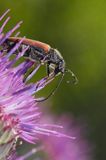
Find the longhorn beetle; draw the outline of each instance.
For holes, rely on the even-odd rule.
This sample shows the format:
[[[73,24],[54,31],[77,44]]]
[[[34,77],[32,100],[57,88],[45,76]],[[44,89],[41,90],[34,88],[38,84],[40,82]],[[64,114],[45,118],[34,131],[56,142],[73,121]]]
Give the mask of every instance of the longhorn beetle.
[[[76,84],[78,80],[77,79],[77,78],[71,70],[67,69],[66,70],[65,63],[64,59],[58,50],[53,48],[49,45],[45,43],[43,43],[39,41],[29,39],[25,38],[22,43],[19,49],[21,50],[26,47],[29,46],[28,50],[25,52],[23,56],[28,59],[36,63],[36,62],[41,64],[46,64],[47,68],[46,67],[47,75],[50,79],[50,76],[51,72],[52,72],[54,77],[61,73],[62,76],[59,82],[52,92],[45,98],[41,100],[37,100],[40,102],[45,100],[52,96],[55,92],[59,86],[63,79],[65,73],[68,72],[71,74],[74,79],[74,83]],[[5,42],[9,50],[18,42],[23,38],[19,37],[9,37]],[[52,68],[52,71],[51,70]]]

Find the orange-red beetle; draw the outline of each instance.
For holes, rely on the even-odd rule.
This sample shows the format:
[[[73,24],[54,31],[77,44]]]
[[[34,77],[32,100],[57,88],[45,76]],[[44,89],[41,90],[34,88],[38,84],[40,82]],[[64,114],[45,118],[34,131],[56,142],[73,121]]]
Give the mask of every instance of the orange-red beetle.
[[[52,91],[48,97],[43,100],[45,100],[46,99],[55,93],[56,90],[60,84],[64,76],[65,72],[70,72],[72,76],[74,79],[74,83],[78,82],[77,81],[77,79],[73,72],[65,67],[65,62],[62,56],[58,50],[53,48],[49,45],[45,43],[43,43],[39,41],[29,39],[25,38],[22,43],[19,49],[21,50],[25,48],[27,46],[29,46],[29,49],[25,52],[23,56],[34,62],[36,62],[42,64],[46,64],[47,66],[47,72],[48,78],[51,73],[51,68],[52,70],[52,74],[53,72],[54,76],[58,75],[60,72],[62,75],[62,76],[58,84],[54,90]],[[20,37],[10,37],[5,41],[7,42],[5,42],[8,47],[8,49],[11,49],[15,44],[21,40],[23,39]]]

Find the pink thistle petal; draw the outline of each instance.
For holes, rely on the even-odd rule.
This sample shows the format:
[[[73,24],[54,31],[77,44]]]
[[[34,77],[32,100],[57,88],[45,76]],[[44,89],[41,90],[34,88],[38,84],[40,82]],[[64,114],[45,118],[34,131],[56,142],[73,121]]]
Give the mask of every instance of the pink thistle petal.
[[[10,9],[8,9],[0,18],[0,22],[8,13],[9,11],[10,13]]]
[[[0,34],[1,34],[5,26],[8,22],[10,19],[10,17],[8,17],[5,21],[0,29]]]
[[[5,41],[7,39],[11,36],[13,32],[19,28],[22,23],[22,21],[20,21],[16,26],[7,33],[6,34],[1,40],[0,43],[1,46]]]

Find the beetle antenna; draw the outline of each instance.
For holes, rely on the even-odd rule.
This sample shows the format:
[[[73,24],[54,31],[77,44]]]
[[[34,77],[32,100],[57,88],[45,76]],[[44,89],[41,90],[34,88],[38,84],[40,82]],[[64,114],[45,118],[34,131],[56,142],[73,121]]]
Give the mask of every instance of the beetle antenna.
[[[70,69],[67,69],[64,71],[70,73],[73,79],[73,83],[76,84],[78,83],[78,80],[76,76]],[[72,81],[67,81],[67,83],[70,83]]]
[[[46,100],[52,96],[54,95],[61,83],[63,79],[64,75],[64,73],[62,73],[62,76],[59,81],[57,85],[47,97],[43,99],[37,100],[35,101],[38,102],[42,102]]]

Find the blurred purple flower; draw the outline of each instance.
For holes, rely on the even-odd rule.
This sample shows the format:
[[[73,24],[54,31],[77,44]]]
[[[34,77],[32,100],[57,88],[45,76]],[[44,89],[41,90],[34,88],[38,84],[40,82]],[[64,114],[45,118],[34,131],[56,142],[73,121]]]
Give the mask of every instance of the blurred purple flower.
[[[53,123],[55,122],[62,123],[62,124],[64,127],[64,133],[73,137],[75,137],[75,139],[59,138],[59,139],[56,137],[47,137],[43,136],[42,138],[42,142],[44,146],[45,147],[44,152],[46,155],[46,160],[81,160],[91,160],[93,159],[92,150],[93,147],[92,146],[87,139],[86,137],[85,139],[85,127],[77,123],[74,118],[70,118],[66,115],[67,116],[62,116],[59,118],[53,118],[52,114],[50,117],[50,112],[48,117],[48,119],[46,115],[44,119],[43,118],[43,123],[45,120],[45,123]]]
[[[53,135],[59,137],[65,137],[65,135],[58,132],[53,129],[55,129],[55,125],[51,131],[51,125],[39,124],[40,114],[35,104],[37,103],[35,98],[33,94],[44,88],[52,79],[48,80],[47,77],[44,78],[40,80],[34,84],[32,83],[27,84],[23,83],[24,75],[27,71],[33,64],[31,61],[25,60],[20,64],[18,66],[14,66],[15,62],[20,59],[25,52],[28,48],[28,47],[25,48],[20,52],[16,56],[14,53],[18,49],[22,42],[24,38],[14,46],[8,53],[4,45],[6,40],[20,27],[21,23],[20,21],[14,28],[13,28],[8,32],[4,35],[3,30],[8,21],[9,21],[10,17],[8,17],[3,23],[1,27],[0,28],[0,78],[0,159],[14,160],[15,155],[16,143],[19,138],[20,138],[30,143],[36,143],[37,138],[38,140],[38,135],[48,135],[46,136]],[[8,9],[0,18],[0,22],[4,18],[9,11]],[[14,54],[15,59],[10,59],[11,55],[13,55]]]

